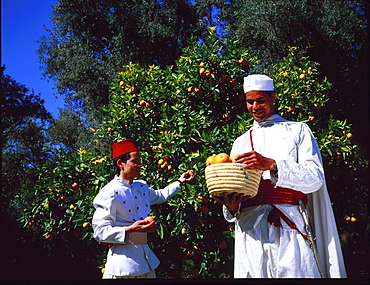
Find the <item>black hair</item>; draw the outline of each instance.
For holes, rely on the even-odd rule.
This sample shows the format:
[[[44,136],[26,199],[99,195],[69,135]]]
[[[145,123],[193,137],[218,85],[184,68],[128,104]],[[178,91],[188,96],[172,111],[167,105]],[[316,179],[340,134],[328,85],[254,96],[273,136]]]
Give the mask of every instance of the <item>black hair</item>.
[[[114,171],[116,175],[120,175],[120,172],[122,170],[118,167],[117,162],[120,158],[125,164],[130,157],[131,157],[131,152],[127,153],[126,153],[119,156],[112,160],[114,161],[112,163]]]

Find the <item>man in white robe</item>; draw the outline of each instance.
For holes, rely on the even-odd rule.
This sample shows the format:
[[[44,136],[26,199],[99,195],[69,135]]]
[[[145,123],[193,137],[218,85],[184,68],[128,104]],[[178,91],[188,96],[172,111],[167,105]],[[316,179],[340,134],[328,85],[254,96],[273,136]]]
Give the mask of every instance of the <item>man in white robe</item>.
[[[106,186],[102,188],[93,201],[94,206],[96,210],[94,214],[92,223],[94,231],[94,236],[97,241],[108,244],[110,247],[107,255],[107,259],[103,279],[136,278],[155,278],[155,270],[160,263],[158,259],[149,247],[147,243],[147,232],[153,232],[156,228],[155,221],[149,221],[145,219],[150,213],[150,205],[166,202],[169,197],[181,189],[180,185],[193,179],[193,173],[188,171],[182,174],[180,178],[163,189],[159,190],[154,190],[149,188],[147,183],[141,180],[134,180],[134,178],[139,177],[141,164],[140,159],[140,154],[138,149],[132,140],[123,140],[112,145],[112,154],[113,164],[117,175]]]
[[[346,272],[335,220],[326,186],[320,151],[316,141],[307,125],[303,123],[288,121],[274,113],[273,103],[276,99],[274,91],[273,80],[265,75],[250,75],[244,79],[244,88],[247,108],[254,119],[254,125],[250,130],[235,140],[231,151],[230,156],[238,155],[235,162],[243,164],[245,168],[255,168],[263,171],[258,195],[254,198],[244,197],[237,193],[212,198],[224,205],[223,210],[225,218],[230,222],[235,222],[235,241],[234,278],[320,278],[320,273],[312,250],[303,236],[306,235],[304,222],[298,208],[298,200],[308,199],[309,213],[313,231],[316,236],[318,258],[325,278],[346,278]],[[275,224],[271,222],[274,216],[272,211],[276,206],[278,212],[290,219],[287,224],[278,214],[279,223]],[[268,198],[269,203],[256,197],[263,194]],[[293,223],[302,234],[288,226]]]

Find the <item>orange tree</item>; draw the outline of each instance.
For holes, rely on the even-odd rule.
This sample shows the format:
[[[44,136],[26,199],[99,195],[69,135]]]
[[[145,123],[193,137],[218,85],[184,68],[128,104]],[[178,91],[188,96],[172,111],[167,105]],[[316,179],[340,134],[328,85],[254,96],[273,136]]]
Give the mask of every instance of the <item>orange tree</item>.
[[[144,154],[144,164],[143,177],[156,187],[162,187],[188,169],[193,169],[197,176],[197,184],[188,187],[168,204],[154,207],[153,214],[160,222],[160,228],[152,240],[152,246],[162,261],[161,270],[171,276],[176,276],[177,272],[182,272],[183,276],[197,276],[218,277],[231,275],[232,240],[232,228],[223,219],[220,206],[209,201],[204,176],[205,160],[210,155],[222,152],[229,152],[234,139],[251,127],[251,118],[245,114],[242,80],[252,69],[260,70],[263,62],[243,51],[237,50],[235,41],[229,40],[224,44],[211,32],[210,36],[204,43],[195,42],[185,50],[181,58],[172,66],[162,69],[156,66],[145,68],[132,64],[124,67],[111,88],[111,102],[100,134],[118,140],[125,138],[133,138],[139,143]],[[317,139],[327,164],[337,166],[340,161],[355,167],[367,162],[354,159],[356,148],[350,137],[351,125],[344,121],[337,120],[325,112],[325,106],[329,100],[331,84],[325,77],[320,77],[318,64],[312,61],[301,51],[294,47],[289,47],[287,56],[273,66],[271,75],[275,80],[278,99],[277,112],[287,119],[309,123]],[[345,216],[345,210],[339,202],[335,207]],[[220,249],[220,242],[231,245],[225,250]]]
[[[99,267],[103,268],[106,248],[93,240],[90,222],[94,211],[92,201],[99,189],[113,177],[109,159],[109,152],[104,151],[106,141],[112,142],[127,138],[135,139],[141,150],[143,166],[141,177],[154,188],[162,188],[179,177],[181,173],[189,169],[194,171],[197,181],[192,185],[187,185],[166,204],[152,206],[152,214],[160,226],[149,238],[150,245],[162,262],[156,273],[163,278],[188,277],[232,278],[233,264],[233,225],[226,222],[222,215],[221,206],[209,200],[204,175],[206,157],[222,152],[228,153],[235,138],[248,130],[252,123],[250,116],[246,114],[242,84],[243,77],[263,66],[263,61],[237,48],[237,42],[232,39],[220,40],[210,27],[208,38],[203,42],[194,40],[174,65],[163,68],[156,66],[142,67],[136,64],[125,65],[110,88],[110,102],[102,126],[98,129],[91,129],[102,146],[101,151],[89,152],[81,149],[77,154],[66,155],[60,150],[54,161],[38,167],[38,177],[34,189],[23,189],[18,197],[23,209],[21,221],[38,237],[43,236],[46,247],[67,250],[70,255],[76,255],[83,251],[86,257],[93,259],[99,257]],[[272,67],[279,104],[276,111],[288,119],[309,123],[320,145],[325,162],[336,167],[345,164],[354,170],[361,166],[366,167],[366,161],[353,159],[356,147],[351,138],[349,124],[325,113],[325,106],[331,85],[326,78],[319,78],[318,65],[307,57],[304,52],[291,47],[286,57]],[[353,215],[340,200],[335,200],[334,208],[345,223],[349,223],[346,218]],[[368,217],[364,216],[360,221],[366,225]],[[341,229],[349,231],[347,224],[343,224]]]

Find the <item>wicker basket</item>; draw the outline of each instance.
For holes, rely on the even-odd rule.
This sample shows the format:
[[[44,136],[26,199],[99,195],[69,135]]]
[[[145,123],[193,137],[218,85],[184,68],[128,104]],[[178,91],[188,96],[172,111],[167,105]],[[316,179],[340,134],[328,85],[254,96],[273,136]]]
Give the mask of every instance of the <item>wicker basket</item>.
[[[218,163],[207,166],[205,170],[205,175],[207,187],[210,194],[217,196],[222,196],[226,192],[231,194],[235,192],[239,193],[243,193],[245,196],[249,195],[253,197],[257,195],[259,185],[261,177],[261,171],[256,169],[244,169],[240,163]]]

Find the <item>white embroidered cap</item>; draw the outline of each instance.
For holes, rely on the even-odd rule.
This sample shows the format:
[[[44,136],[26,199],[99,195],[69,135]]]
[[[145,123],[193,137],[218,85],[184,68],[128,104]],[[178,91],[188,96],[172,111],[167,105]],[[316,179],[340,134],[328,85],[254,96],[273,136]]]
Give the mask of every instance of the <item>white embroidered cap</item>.
[[[244,84],[243,89],[244,87],[244,93],[255,90],[262,91],[274,91],[274,87],[273,80],[269,77],[265,75],[259,74],[255,74],[244,77]]]

